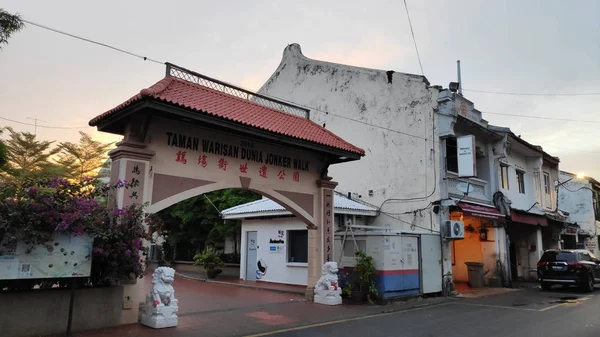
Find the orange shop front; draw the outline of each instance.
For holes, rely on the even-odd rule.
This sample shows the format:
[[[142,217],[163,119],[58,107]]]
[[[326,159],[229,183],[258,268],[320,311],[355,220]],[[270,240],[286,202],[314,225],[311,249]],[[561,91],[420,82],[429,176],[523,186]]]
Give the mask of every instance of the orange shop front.
[[[497,227],[503,223],[505,218],[504,215],[492,207],[479,204],[463,202],[458,202],[456,206],[451,208],[450,219],[464,222],[464,240],[455,240],[450,243],[451,252],[453,281],[458,286],[469,283],[468,269],[466,263],[478,263],[483,264],[484,284],[488,286],[502,286],[501,278],[497,270],[497,262],[499,258],[499,241]]]

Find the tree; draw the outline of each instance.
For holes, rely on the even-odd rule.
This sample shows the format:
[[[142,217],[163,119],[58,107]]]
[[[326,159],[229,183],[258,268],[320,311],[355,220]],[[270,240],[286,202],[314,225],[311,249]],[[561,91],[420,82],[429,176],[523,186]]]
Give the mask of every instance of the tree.
[[[22,29],[25,25],[21,18],[19,14],[11,14],[5,11],[4,9],[0,8],[0,51],[3,44],[8,44],[8,40],[12,34]]]
[[[5,168],[7,164],[8,157],[7,156],[7,150],[6,146],[2,140],[0,140],[0,171],[3,171]],[[0,135],[3,133],[4,129],[0,129]]]
[[[69,170],[68,177],[79,180],[84,180],[86,176],[94,178],[98,175],[98,171],[104,164],[107,158],[107,153],[114,143],[105,143],[94,141],[88,133],[80,132],[80,138],[79,143],[65,142],[61,142],[58,146],[59,152],[57,163]]]
[[[57,154],[61,150],[58,148],[52,148],[53,141],[38,141],[33,133],[25,132],[16,132],[10,128],[6,128],[9,132],[9,138],[5,141],[8,161],[6,171],[16,178],[51,177],[63,176],[66,172],[64,168],[49,161],[49,158]]]

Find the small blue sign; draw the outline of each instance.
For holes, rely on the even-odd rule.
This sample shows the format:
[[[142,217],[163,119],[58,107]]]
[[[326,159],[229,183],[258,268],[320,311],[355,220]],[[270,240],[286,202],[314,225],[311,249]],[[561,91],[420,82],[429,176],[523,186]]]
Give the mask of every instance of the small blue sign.
[[[275,252],[277,249],[277,247],[275,246],[270,246],[270,250],[271,252]]]

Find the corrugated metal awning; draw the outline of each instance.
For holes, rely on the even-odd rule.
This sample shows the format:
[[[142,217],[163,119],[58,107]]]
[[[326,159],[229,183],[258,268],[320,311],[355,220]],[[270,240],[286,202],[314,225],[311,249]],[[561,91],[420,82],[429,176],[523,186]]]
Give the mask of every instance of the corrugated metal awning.
[[[548,220],[545,216],[533,214],[532,213],[520,212],[511,209],[511,218],[512,222],[516,222],[521,223],[532,225],[548,226]]]
[[[221,212],[222,218],[227,219],[255,218],[292,215],[285,207],[268,198],[264,198],[259,200],[229,208]],[[378,208],[363,202],[350,199],[341,194],[336,192],[334,195],[334,214],[358,215],[369,216],[376,216],[378,212]]]
[[[456,204],[462,210],[464,214],[471,216],[489,219],[495,220],[499,220],[503,221],[505,219],[504,215],[494,208],[486,206],[478,205],[465,202],[460,202]]]

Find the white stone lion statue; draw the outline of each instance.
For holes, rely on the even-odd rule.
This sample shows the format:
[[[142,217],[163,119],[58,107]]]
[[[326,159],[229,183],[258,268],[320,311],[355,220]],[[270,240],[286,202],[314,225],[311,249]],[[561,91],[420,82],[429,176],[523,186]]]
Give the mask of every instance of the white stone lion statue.
[[[168,267],[157,267],[153,274],[152,288],[146,297],[146,301],[143,307],[141,318],[141,323],[154,328],[161,328],[177,326],[178,318],[176,314],[178,309],[178,302],[174,295],[174,289],[172,285],[175,275],[175,270]]]
[[[172,285],[175,275],[175,270],[171,268],[167,267],[158,267],[153,274],[153,278],[152,282],[153,286],[151,292],[147,296],[147,302],[152,302],[154,307],[163,306],[177,305],[176,300],[174,296],[174,289]]]
[[[326,262],[323,267],[321,278],[316,282],[315,289],[314,302],[329,305],[337,305],[342,303],[342,299],[341,296],[342,290],[339,286],[337,272],[338,274],[338,267],[336,262]]]

